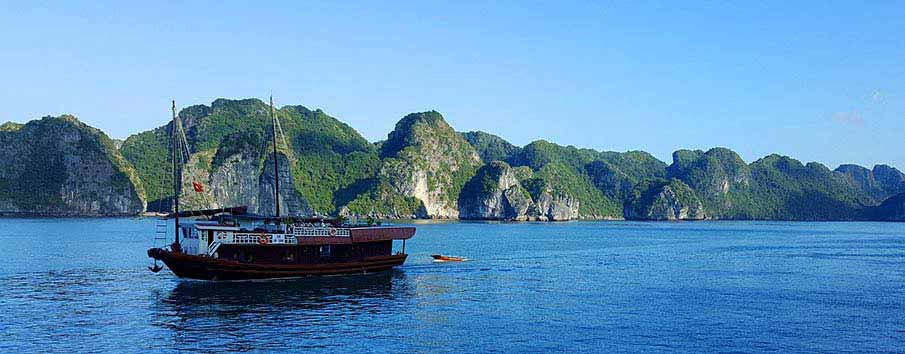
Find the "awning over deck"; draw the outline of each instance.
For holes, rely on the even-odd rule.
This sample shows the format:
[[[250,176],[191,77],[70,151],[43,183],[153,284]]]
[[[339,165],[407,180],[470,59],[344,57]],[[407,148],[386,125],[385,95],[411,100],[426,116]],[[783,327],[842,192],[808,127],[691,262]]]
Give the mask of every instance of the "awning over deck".
[[[210,216],[225,213],[235,215],[239,215],[246,214],[247,210],[247,206],[241,206],[237,207],[233,207],[212,209],[194,210],[180,211],[178,214],[179,217]],[[171,213],[166,215],[167,218],[175,217],[176,213]]]
[[[415,233],[415,227],[409,227],[380,226],[376,227],[361,227],[351,228],[350,232],[353,242],[370,242],[392,240],[406,240],[412,238]]]
[[[351,237],[326,236],[326,237],[319,236],[297,237],[298,244],[303,245],[348,244],[370,242],[375,242],[397,240],[406,240],[412,238],[415,232],[415,227],[359,227],[349,229]]]
[[[200,224],[201,223],[193,225],[198,229],[201,230],[228,231],[239,231],[240,229],[239,227],[231,226],[220,225]]]

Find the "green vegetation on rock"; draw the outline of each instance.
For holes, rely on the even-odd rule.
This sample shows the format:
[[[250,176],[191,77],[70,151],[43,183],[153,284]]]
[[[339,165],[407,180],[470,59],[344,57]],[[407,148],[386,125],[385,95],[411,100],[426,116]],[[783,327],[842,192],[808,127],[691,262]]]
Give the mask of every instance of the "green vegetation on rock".
[[[670,177],[681,180],[694,189],[703,200],[707,211],[714,218],[731,219],[808,220],[847,220],[860,218],[859,210],[870,201],[864,194],[854,188],[841,177],[824,166],[816,163],[803,164],[786,156],[770,155],[748,165],[736,154],[729,149],[715,148],[706,152],[682,150],[674,153],[674,162],[668,169]]]
[[[300,198],[316,212],[327,214],[338,212],[337,201],[348,200],[350,191],[361,180],[373,177],[379,161],[376,149],[352,128],[319,110],[310,110],[302,106],[285,106],[275,112],[284,134],[278,135],[277,146],[289,157],[291,181]],[[199,165],[201,176],[208,180],[213,168],[219,168],[231,156],[244,152],[243,159],[252,158],[258,169],[244,184],[257,183],[257,177],[264,174],[264,159],[272,154],[271,120],[268,105],[257,99],[234,100],[218,99],[209,107],[201,105],[188,107],[179,113],[186,135],[191,155],[216,151],[210,166]],[[151,191],[151,200],[168,200],[171,196],[171,159],[169,149],[169,125],[131,136],[123,144],[121,151],[136,166],[147,190]],[[216,198],[207,200],[208,205],[194,205],[198,207],[218,206]],[[258,195],[266,195],[268,191],[260,190]],[[194,193],[184,189],[183,194]]]
[[[464,139],[476,149],[481,158],[484,163],[489,163],[493,161],[505,161],[518,152],[520,149],[507,141],[495,135],[480,131],[472,131],[470,132],[460,133]]]
[[[459,217],[463,219],[520,220],[538,219],[540,216],[535,202],[521,184],[517,171],[504,162],[496,160],[480,168],[475,175],[463,188],[459,197]]]
[[[785,156],[771,155],[751,163],[751,176],[752,182],[747,191],[746,199],[736,209],[738,214],[752,219],[795,220],[851,220],[860,218],[859,211],[868,201],[863,194],[853,188],[823,165],[812,162],[805,165],[794,159]]]
[[[541,140],[527,145],[509,159],[510,163],[515,166],[526,166],[535,171],[535,176],[526,183],[526,187],[536,198],[543,189],[550,189],[555,195],[572,197],[579,202],[581,217],[594,218],[621,218],[623,213],[622,200],[626,198],[634,185],[645,179],[652,178],[662,178],[665,174],[665,164],[645,152],[602,152],[590,149],[581,149],[571,146],[562,146]]]
[[[587,176],[560,162],[552,162],[546,164],[535,172],[535,176],[545,182],[547,188],[552,191],[552,197],[568,197],[579,201],[579,214],[586,218],[618,218],[622,216],[622,206],[620,202],[606,197],[603,192],[593,186]]]
[[[376,216],[384,218],[423,218],[428,217],[427,213],[422,202],[413,196],[406,196],[402,195],[395,190],[385,178],[377,178],[375,179],[366,181],[360,192],[346,206],[345,214],[353,214],[363,216]]]
[[[8,123],[0,127],[0,160],[5,161],[0,172],[0,213],[6,214],[51,215],[127,215],[139,213],[144,209],[144,193],[135,171],[116,149],[112,140],[99,130],[88,126],[69,115],[46,117],[23,124]]]
[[[281,203],[284,213],[354,214],[387,217],[415,217],[532,220],[567,220],[579,218],[624,218],[648,220],[716,219],[815,220],[898,220],[905,190],[905,174],[883,164],[870,169],[845,164],[832,171],[819,163],[803,163],[788,157],[773,154],[749,164],[729,148],[675,151],[670,166],[642,151],[612,152],[563,146],[540,139],[520,148],[495,135],[482,132],[457,133],[436,110],[403,116],[385,141],[370,143],[351,127],[319,110],[293,105],[275,110],[281,128],[276,140],[280,162]],[[67,115],[20,124],[10,122],[0,125],[0,157],[5,163],[0,172],[0,213],[25,213],[55,215],[135,214],[143,210],[170,210],[172,169],[169,132],[172,124],[130,136],[121,143]],[[217,99],[210,105],[187,106],[178,115],[185,132],[188,152],[181,183],[183,208],[198,208],[247,205],[255,212],[270,213],[274,207],[273,139],[269,106],[258,99]],[[192,190],[192,181],[205,185],[203,193]]]
[[[894,168],[887,165],[877,165],[871,170],[861,166],[848,164],[843,164],[833,171],[841,176],[849,183],[872,199],[873,203],[880,203],[889,198],[898,194],[905,192],[905,174]]]
[[[871,220],[886,221],[892,221],[905,222],[905,191],[903,193],[893,196],[887,199],[882,203],[880,205],[867,208],[865,212],[866,217]]]
[[[380,144],[380,156],[381,160],[378,183],[374,183],[364,195],[373,197],[379,195],[386,197],[395,204],[397,200],[407,200],[414,197],[422,203],[428,217],[454,218],[458,216],[458,200],[460,191],[465,184],[475,173],[480,164],[480,158],[474,148],[449,126],[440,113],[433,111],[410,114],[401,119],[385,141]],[[374,205],[364,209],[364,202],[354,200],[350,203],[349,212],[356,213],[368,212],[370,209],[393,210],[393,205]]]
[[[676,179],[667,180],[663,179],[648,179],[635,186],[632,192],[632,196],[625,208],[625,217],[629,219],[652,220],[700,220],[706,218],[706,214],[703,204],[694,191],[688,185]]]
[[[673,153],[673,164],[667,168],[668,177],[678,179],[682,181],[696,191],[698,196],[703,200],[706,209],[713,218],[736,218],[747,219],[751,217],[746,209],[752,202],[747,192],[751,179],[750,168],[737,153],[725,148],[713,148],[706,152],[699,150],[679,150]]]

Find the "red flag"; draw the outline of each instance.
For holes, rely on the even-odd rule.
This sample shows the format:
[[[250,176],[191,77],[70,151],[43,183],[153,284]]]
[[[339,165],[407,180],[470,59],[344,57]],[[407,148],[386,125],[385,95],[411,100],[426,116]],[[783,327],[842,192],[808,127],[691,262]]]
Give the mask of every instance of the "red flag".
[[[204,187],[200,182],[194,181],[192,183],[193,188],[195,191],[196,192],[204,192]]]

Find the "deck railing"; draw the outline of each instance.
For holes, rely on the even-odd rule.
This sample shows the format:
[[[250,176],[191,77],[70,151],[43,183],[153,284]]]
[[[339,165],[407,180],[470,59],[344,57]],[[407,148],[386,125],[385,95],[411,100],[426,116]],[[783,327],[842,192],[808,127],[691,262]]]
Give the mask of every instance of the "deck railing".
[[[247,245],[256,244],[287,244],[291,245],[298,244],[298,238],[309,237],[352,237],[349,228],[339,228],[305,225],[292,225],[287,228],[287,233],[261,233],[220,231],[216,232],[208,250],[208,255],[213,255],[222,244],[243,244]],[[266,241],[261,240],[266,237]]]
[[[324,226],[302,225],[291,225],[288,230],[291,235],[298,237],[349,237],[351,236],[349,228],[337,228]]]

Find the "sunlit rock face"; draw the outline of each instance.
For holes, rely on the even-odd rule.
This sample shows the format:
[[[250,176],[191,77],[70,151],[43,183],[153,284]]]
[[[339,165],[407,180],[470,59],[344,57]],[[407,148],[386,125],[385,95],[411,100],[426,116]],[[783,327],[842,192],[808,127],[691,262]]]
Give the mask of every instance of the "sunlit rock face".
[[[629,204],[625,209],[625,218],[636,220],[667,220],[671,221],[682,220],[702,220],[707,218],[704,205],[691,188],[679,180],[672,180],[652,183],[645,187],[639,187],[640,191],[635,199],[631,200]]]
[[[504,162],[494,161],[478,170],[476,174],[464,187],[459,198],[459,218],[464,219],[493,220],[528,220],[532,215],[528,213],[534,211],[535,206],[529,194],[521,185],[519,180],[511,167]]]
[[[414,197],[422,203],[428,217],[435,218],[459,218],[458,196],[463,186],[470,179],[481,164],[481,160],[475,149],[449,126],[437,111],[410,114],[400,120],[381,147],[382,166],[379,175],[385,179],[396,193],[406,197]]]

